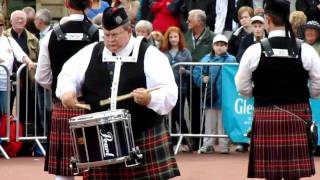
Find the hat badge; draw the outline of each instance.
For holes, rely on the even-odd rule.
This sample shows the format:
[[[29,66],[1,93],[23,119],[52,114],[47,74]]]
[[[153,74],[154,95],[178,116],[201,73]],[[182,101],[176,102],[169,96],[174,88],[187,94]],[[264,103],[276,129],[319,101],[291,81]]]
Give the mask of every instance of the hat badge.
[[[115,18],[115,22],[118,24],[121,24],[123,20],[120,16],[116,16]]]

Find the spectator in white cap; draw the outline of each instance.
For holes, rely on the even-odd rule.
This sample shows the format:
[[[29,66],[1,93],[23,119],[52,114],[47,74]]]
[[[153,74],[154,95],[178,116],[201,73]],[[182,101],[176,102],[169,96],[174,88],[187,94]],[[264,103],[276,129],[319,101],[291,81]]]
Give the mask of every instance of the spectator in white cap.
[[[310,45],[314,47],[314,48],[317,52],[320,57],[320,25],[317,21],[311,20],[313,21],[308,21],[304,26],[304,30],[305,42]]]
[[[204,124],[205,134],[225,134],[223,129],[221,109],[222,97],[222,79],[221,72],[222,66],[196,66],[193,71],[193,79],[196,85],[204,90],[203,97],[203,102],[204,108],[205,118],[201,119],[201,124]],[[223,35],[219,34],[214,37],[212,45],[212,52],[204,56],[201,61],[203,63],[232,63],[236,62],[236,58],[232,55],[227,52],[228,44],[228,39]],[[203,138],[203,144],[198,151],[199,154],[204,153],[210,153],[214,151],[214,146],[215,138]],[[229,139],[225,138],[219,138],[220,152],[226,154],[228,154],[230,150],[230,146]]]
[[[240,42],[239,49],[237,55],[237,59],[240,63],[241,59],[241,58],[246,49],[251,45],[257,43],[255,42],[260,42],[261,39],[265,37],[267,33],[265,30],[264,22],[264,18],[260,16],[257,15],[257,16],[252,17],[250,21],[251,22],[251,26],[252,32],[249,34],[244,36],[242,40]]]

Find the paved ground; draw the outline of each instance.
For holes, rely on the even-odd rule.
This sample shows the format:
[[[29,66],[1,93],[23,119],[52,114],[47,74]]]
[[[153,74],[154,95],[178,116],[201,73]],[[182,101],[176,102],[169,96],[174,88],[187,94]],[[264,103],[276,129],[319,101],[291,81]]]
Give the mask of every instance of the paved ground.
[[[248,153],[240,153],[232,152],[231,154],[225,155],[217,153],[206,155],[202,155],[186,153],[180,154],[177,157],[179,167],[182,175],[174,180],[242,180],[246,179],[246,175],[248,160]],[[42,171],[44,158],[42,157],[38,158],[30,157],[21,157],[19,158],[13,158],[9,160],[5,160],[4,158],[0,158],[0,180],[53,180],[54,176],[48,174]],[[316,157],[316,169],[318,173],[317,175],[311,178],[305,178],[305,180],[315,180],[320,179],[320,157]],[[81,177],[77,177],[76,180],[81,180]]]

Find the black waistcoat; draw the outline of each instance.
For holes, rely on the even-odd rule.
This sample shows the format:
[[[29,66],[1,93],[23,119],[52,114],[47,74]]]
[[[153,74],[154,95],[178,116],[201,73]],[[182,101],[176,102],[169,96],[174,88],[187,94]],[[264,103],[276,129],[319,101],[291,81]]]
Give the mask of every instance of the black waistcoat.
[[[109,98],[111,94],[111,86],[113,78],[109,76],[110,72],[107,62],[102,62],[102,54],[104,46],[103,42],[99,42],[94,48],[92,53],[92,57],[89,64],[87,69],[85,75],[84,83],[82,87],[83,98],[85,102],[91,105],[92,112],[96,112],[108,110],[110,106],[105,106],[101,107],[99,104],[100,100]],[[123,63],[121,69],[118,90],[118,95],[123,95],[129,93],[135,89],[142,87],[146,88],[146,77],[144,73],[144,57],[148,44],[146,41],[142,41],[139,51],[137,63]],[[152,110],[144,106],[139,105],[134,102],[133,98],[116,103],[117,105],[117,109],[128,109],[131,115],[132,124],[134,135],[137,137],[140,132],[159,124],[162,122],[162,117],[156,113]]]
[[[301,103],[309,103],[308,77],[308,73],[303,67],[301,56],[301,49],[300,47],[298,58],[280,57],[266,57],[264,53],[261,53],[261,56],[259,64],[257,68],[253,73],[252,77],[254,85],[253,92],[255,106],[260,106],[281,105]],[[283,37],[274,37],[269,39],[270,44],[273,49],[285,49],[290,46],[290,39]],[[263,46],[262,49],[263,52]]]
[[[93,42],[99,41],[99,32],[97,31],[94,35],[92,39],[89,41],[77,41],[57,40],[57,35],[53,32],[52,31],[50,38],[48,48],[51,65],[53,79],[52,84],[52,92],[55,92],[57,83],[57,78],[65,62],[72,56],[85,46]],[[85,21],[70,21],[60,25],[63,33],[82,33],[86,34],[88,31],[91,24]],[[54,95],[56,93],[52,93],[54,97]],[[78,60],[81,61],[81,59]]]

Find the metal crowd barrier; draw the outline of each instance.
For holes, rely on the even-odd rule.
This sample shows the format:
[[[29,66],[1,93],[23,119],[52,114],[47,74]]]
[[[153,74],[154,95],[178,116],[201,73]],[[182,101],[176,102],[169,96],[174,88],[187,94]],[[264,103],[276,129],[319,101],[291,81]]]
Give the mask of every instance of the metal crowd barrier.
[[[6,133],[5,135],[1,134],[0,138],[2,142],[3,141],[10,142],[10,110],[10,92],[11,86],[10,77],[10,73],[6,66],[2,65],[0,65],[0,68],[2,68],[6,71],[7,79],[7,107],[6,126]],[[10,159],[8,155],[3,148],[1,144],[0,145],[0,151],[4,156],[6,159]],[[0,122],[1,124],[1,120]]]
[[[172,133],[171,121],[172,121],[170,114],[169,117],[169,125],[170,135],[173,137],[177,137],[179,138],[175,149],[174,148],[174,153],[177,154],[180,146],[182,142],[183,138],[187,137],[194,138],[202,138],[206,137],[217,138],[228,138],[228,135],[218,134],[203,134],[201,130],[199,134],[192,134],[191,131],[192,122],[195,120],[192,117],[193,110],[194,109],[190,108],[193,102],[194,101],[192,96],[193,82],[192,73],[195,65],[196,66],[213,66],[234,65],[240,65],[236,63],[211,63],[189,62],[180,62],[182,63],[177,63],[172,66],[172,69],[178,68],[182,66],[189,70],[190,71],[189,80],[188,85],[189,83],[189,94],[187,94],[187,96],[189,95],[188,110],[187,114],[185,111],[184,116],[186,121],[187,121],[189,133],[181,133],[181,125],[182,117],[179,118],[179,125],[178,123],[179,131],[176,133]],[[203,97],[202,89],[202,85],[201,84],[200,89],[199,107],[200,115],[199,117],[200,121],[200,129],[204,130],[203,129],[204,120],[203,103],[202,101]],[[178,85],[179,95],[181,95],[182,85],[182,81],[181,81],[176,85]],[[181,103],[179,104],[180,106],[179,113],[181,113],[181,108],[185,108],[185,104],[181,104],[182,99],[180,98],[179,97],[180,101],[176,104]],[[178,79],[182,79],[182,74],[180,74],[180,78]],[[172,111],[171,114],[172,116]]]
[[[37,131],[37,125],[39,121],[36,114],[38,113],[37,102],[37,88],[38,84],[34,82],[34,91],[33,95],[35,100],[34,105],[34,110],[35,118],[32,124],[34,131],[30,131],[29,119],[28,102],[30,98],[29,96],[29,88],[26,88],[25,94],[26,96],[26,101],[24,105],[22,105],[26,107],[24,123],[24,134],[21,138],[19,135],[19,128],[16,129],[16,141],[35,141],[41,152],[45,155],[45,151],[40,141],[41,140],[46,140],[46,128],[42,131],[45,133],[39,134]],[[180,117],[178,126],[180,130],[176,133],[172,133],[171,120],[171,116],[169,116],[169,123],[170,135],[173,137],[178,137],[178,140],[175,151],[176,155],[183,139],[187,137],[194,138],[202,138],[206,137],[217,138],[228,138],[228,135],[218,134],[203,134],[201,131],[199,134],[195,134],[191,133],[190,129],[193,121],[192,116],[193,111],[191,107],[188,110],[184,115],[188,125],[188,129],[189,133],[181,133],[181,124],[182,118]],[[186,62],[182,63],[177,63],[172,66],[173,69],[183,66],[190,70],[189,83],[189,101],[188,103],[190,107],[193,102],[192,91],[193,82],[192,73],[194,66],[213,66],[234,65],[239,65],[236,63],[203,63]],[[17,127],[21,120],[20,108],[21,104],[21,100],[20,83],[17,83],[16,86],[16,110],[17,116],[16,127]],[[200,126],[204,123],[203,121],[202,100],[203,94],[200,89],[199,109],[200,113],[199,117],[200,121]],[[10,142],[10,129],[9,116],[7,116],[7,131],[6,136],[0,138],[4,141]],[[17,71],[16,76],[18,82],[21,80],[21,73],[23,69],[27,68],[26,64],[22,64]],[[26,71],[25,87],[28,87],[29,85],[28,71]],[[8,156],[0,144],[0,150],[7,160],[9,158]],[[9,90],[11,86],[10,81],[10,77],[8,76],[8,81],[7,86]],[[8,91],[8,107],[10,107],[10,91]],[[181,88],[180,88],[182,84],[181,80],[178,84],[179,90],[181,96]],[[45,128],[48,122],[45,117],[44,122]],[[184,108],[185,104],[181,105],[181,97],[180,100],[180,107]],[[6,67],[0,65],[5,68],[7,74],[10,74]],[[7,108],[9,112],[6,113],[10,115],[10,108]],[[45,104],[47,99],[44,99]],[[200,87],[201,90],[204,87]],[[43,111],[46,111],[45,107]],[[181,73],[180,75],[180,80],[181,79]]]
[[[25,106],[26,110],[25,111],[25,117],[23,126],[24,128],[24,134],[21,138],[19,135],[19,129],[20,128],[16,128],[16,141],[35,141],[37,145],[40,149],[44,157],[46,153],[44,148],[40,141],[41,140],[45,140],[47,139],[46,134],[47,136],[46,127],[48,122],[47,121],[46,117],[45,117],[43,121],[44,121],[43,133],[42,134],[38,133],[38,124],[40,120],[40,118],[38,118],[38,103],[37,94],[38,88],[36,87],[40,86],[35,82],[33,82],[33,83],[29,81],[29,73],[28,68],[26,64],[22,64],[18,69],[16,75],[17,82],[20,82],[21,78],[21,74],[23,69],[26,69],[25,84],[25,98],[26,96],[25,104],[21,104],[21,96],[23,92],[20,91],[21,85],[20,83],[17,83],[16,88],[16,114],[17,119],[16,123],[17,127],[21,120],[20,107]],[[30,120],[30,114],[31,114],[28,109],[32,107],[29,107],[29,101],[32,97],[33,96],[34,98],[34,109],[33,114],[34,112],[34,117],[33,121],[29,122]],[[32,83],[34,91],[30,95],[29,89],[30,91],[29,84]],[[44,112],[42,112],[46,115],[46,109],[44,106]],[[46,99],[44,96],[44,101],[46,104]]]

